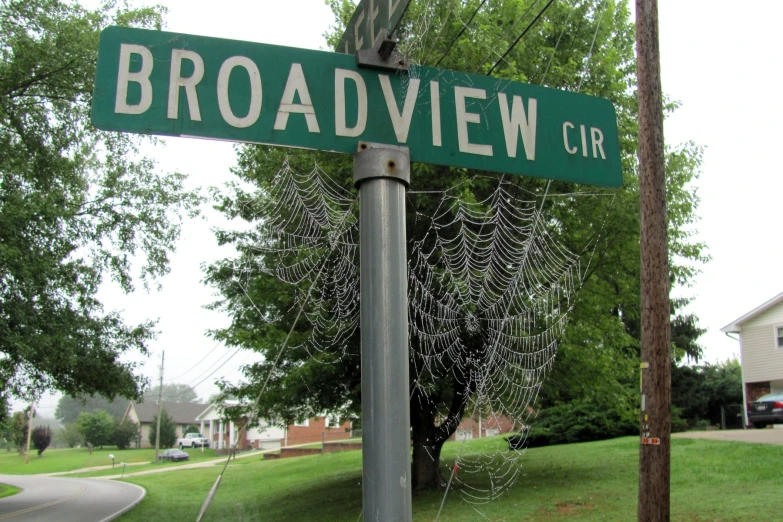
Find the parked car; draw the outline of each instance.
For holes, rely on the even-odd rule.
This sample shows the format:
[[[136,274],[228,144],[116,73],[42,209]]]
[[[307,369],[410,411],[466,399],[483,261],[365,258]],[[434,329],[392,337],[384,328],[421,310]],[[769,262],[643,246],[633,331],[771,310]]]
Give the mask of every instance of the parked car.
[[[159,460],[181,461],[190,459],[188,453],[178,449],[168,449],[159,454]]]
[[[178,439],[177,444],[179,447],[179,449],[201,447],[209,447],[210,445],[209,440],[199,433],[187,433],[184,438]]]
[[[771,393],[758,398],[756,401],[749,403],[748,408],[748,418],[755,428],[764,428],[769,424],[783,423],[783,393]]]

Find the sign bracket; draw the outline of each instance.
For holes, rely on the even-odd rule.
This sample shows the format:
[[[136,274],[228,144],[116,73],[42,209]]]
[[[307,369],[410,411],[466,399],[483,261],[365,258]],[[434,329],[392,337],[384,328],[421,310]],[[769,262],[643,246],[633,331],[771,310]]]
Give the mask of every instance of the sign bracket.
[[[390,70],[399,72],[408,71],[408,59],[396,51],[397,41],[393,36],[389,36],[384,28],[383,31],[383,37],[377,48],[372,48],[357,50],[355,54],[357,66],[385,70]]]

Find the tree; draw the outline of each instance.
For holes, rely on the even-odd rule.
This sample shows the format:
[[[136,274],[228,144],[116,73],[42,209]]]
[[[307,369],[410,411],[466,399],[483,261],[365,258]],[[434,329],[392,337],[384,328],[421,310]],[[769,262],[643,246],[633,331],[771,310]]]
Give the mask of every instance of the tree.
[[[40,425],[33,429],[31,436],[32,442],[40,457],[45,450],[50,444],[52,440],[52,429],[48,426]]]
[[[196,392],[190,385],[173,383],[174,384],[163,384],[162,400],[165,402],[182,403],[199,403],[199,398]],[[160,388],[157,384],[144,393],[144,401],[157,401]]]
[[[11,439],[14,445],[17,449],[20,455],[24,455],[26,448],[27,435],[29,427],[28,410],[24,412],[15,412],[12,417],[11,422]]]
[[[96,394],[139,398],[146,379],[134,373],[137,365],[124,355],[134,353],[146,354],[154,323],[126,324],[119,312],[105,312],[97,294],[100,285],[110,278],[125,292],[132,291],[137,277],[146,285],[169,271],[169,255],[179,234],[182,213],[194,214],[201,198],[183,188],[184,175],[156,173],[154,162],[138,155],[139,138],[96,130],[89,121],[100,30],[109,25],[161,27],[161,11],[151,8],[132,10],[108,1],[93,11],[61,0],[8,0],[0,3],[0,178],[0,273],[4,282],[0,287],[0,386],[7,395],[26,398],[54,388],[73,396]],[[132,260],[143,259],[139,274],[132,272]]]
[[[700,421],[707,421],[714,426],[721,423],[721,409],[731,405],[741,405],[743,401],[741,365],[737,358],[732,358],[717,364],[706,363],[702,365],[686,366],[672,365],[672,404],[680,409],[682,417],[692,427]]]
[[[161,409],[160,434],[160,448],[169,448],[174,447],[177,441],[176,430],[176,426],[165,408]],[[151,445],[155,446],[156,437],[157,415],[153,417],[150,431],[149,440]]]
[[[193,433],[194,434],[201,434],[201,429],[199,425],[194,424],[190,424],[185,431],[184,435]]]
[[[617,419],[624,420],[638,405],[639,307],[639,201],[636,150],[635,66],[633,32],[626,3],[591,1],[572,4],[556,2],[495,70],[494,76],[572,90],[581,85],[581,92],[610,99],[616,105],[625,184],[609,197],[578,197],[572,184],[521,177],[515,179],[511,188],[521,194],[549,192],[563,197],[545,199],[542,227],[553,241],[582,256],[582,266],[588,267],[558,351],[557,361],[539,397],[539,408],[555,407],[578,399],[585,404],[600,399],[601,404],[617,404]],[[279,282],[267,269],[279,265],[280,258],[259,253],[255,245],[275,240],[262,225],[270,217],[262,214],[274,193],[270,188],[284,158],[295,171],[308,172],[314,162],[347,191],[352,187],[351,157],[250,146],[240,149],[236,173],[245,185],[237,184],[218,196],[219,207],[230,218],[239,218],[258,226],[238,232],[218,231],[218,243],[234,245],[239,255],[207,266],[206,280],[219,290],[221,298],[213,306],[231,315],[231,326],[212,333],[217,340],[263,353],[264,360],[245,369],[246,383],[222,383],[222,392],[252,402],[268,377],[270,383],[261,398],[260,415],[287,421],[327,411],[358,415],[361,405],[358,331],[340,347],[326,347],[314,357],[303,344],[311,330],[299,321],[277,365],[273,368],[283,340],[291,329],[311,282],[306,280],[297,289]],[[489,72],[496,49],[504,50],[516,35],[509,31],[533,3],[527,0],[494,1],[476,13],[470,34],[448,50],[478,6],[476,2],[448,2],[444,0],[412,4],[398,33],[405,51],[414,62],[457,70]],[[419,386],[411,390],[411,421],[413,448],[413,487],[420,490],[439,487],[443,482],[439,465],[441,446],[455,431],[475,390],[475,380],[465,377],[489,362],[481,340],[489,327],[485,318],[479,318],[479,332],[461,331],[462,346],[443,376],[427,377],[425,396]],[[706,258],[703,245],[694,241],[692,229],[699,201],[691,182],[697,177],[702,151],[692,143],[667,151],[669,241],[673,284],[686,286]],[[411,170],[411,185],[417,192],[407,196],[407,229],[409,250],[430,224],[418,216],[434,214],[440,202],[428,193],[459,186],[466,201],[489,201],[499,183],[479,172],[415,163]],[[329,43],[334,44],[354,8],[350,1],[330,0],[337,21]],[[694,351],[697,326],[674,338],[686,350]],[[288,267],[300,253],[281,247]],[[424,366],[415,349],[411,351],[411,369]],[[418,35],[418,20],[424,20],[434,30]],[[683,319],[681,326],[695,326],[694,319]],[[432,292],[447,292],[449,288],[434,288]],[[324,302],[335,297],[318,294]],[[585,59],[592,47],[592,59]]]
[[[78,419],[77,424],[79,431],[87,444],[100,447],[111,444],[115,426],[115,420],[106,412],[101,410],[94,413],[81,413]]]
[[[58,431],[56,438],[62,441],[61,442],[69,448],[73,448],[83,443],[84,443],[84,437],[77,423],[73,422],[65,425]]]
[[[120,419],[123,417],[128,406],[128,401],[118,399],[113,401],[99,395],[76,398],[67,395],[63,395],[58,402],[55,412],[55,416],[63,425],[76,422],[79,416],[82,412],[93,413],[99,410],[105,411],[115,418]]]
[[[127,449],[137,438],[139,434],[139,425],[129,420],[124,421],[126,422],[115,422],[114,432],[112,438],[112,443],[117,446],[119,450]]]

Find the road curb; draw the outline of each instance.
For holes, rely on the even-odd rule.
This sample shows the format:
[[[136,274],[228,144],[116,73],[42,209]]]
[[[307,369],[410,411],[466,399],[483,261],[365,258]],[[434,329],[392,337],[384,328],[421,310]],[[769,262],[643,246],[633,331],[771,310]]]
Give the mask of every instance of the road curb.
[[[116,512],[101,520],[98,522],[108,522],[117,518],[122,515],[126,513],[138,505],[146,496],[147,492],[146,488],[133,483],[125,482],[127,484],[136,488],[140,490],[141,492],[140,496],[135,501]],[[89,478],[84,480],[90,480]]]

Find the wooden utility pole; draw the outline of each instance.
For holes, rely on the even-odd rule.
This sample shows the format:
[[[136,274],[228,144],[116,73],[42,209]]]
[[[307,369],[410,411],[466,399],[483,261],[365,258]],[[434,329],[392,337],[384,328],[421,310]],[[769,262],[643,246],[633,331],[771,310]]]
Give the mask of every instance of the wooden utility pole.
[[[642,377],[640,460],[638,522],[668,522],[670,513],[670,433],[671,429],[670,400],[670,370],[669,273],[667,243],[666,190],[664,166],[663,116],[658,35],[657,0],[636,0],[636,34],[638,90],[638,106],[641,231],[641,368]]]
[[[156,428],[155,451],[155,463],[158,464],[159,462],[160,433],[160,429],[162,410],[162,402],[163,380],[164,365],[165,349],[161,355],[160,378],[159,389],[158,406],[158,410]]]
[[[27,438],[26,445],[26,456],[25,463],[29,465],[29,461],[31,438],[32,428],[34,413],[34,400],[30,403],[29,414],[29,418]]]

